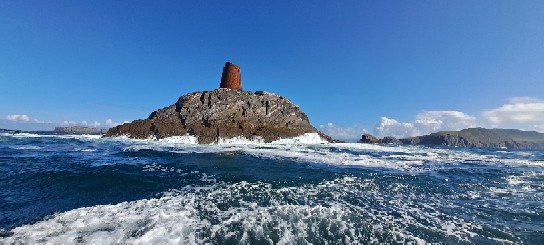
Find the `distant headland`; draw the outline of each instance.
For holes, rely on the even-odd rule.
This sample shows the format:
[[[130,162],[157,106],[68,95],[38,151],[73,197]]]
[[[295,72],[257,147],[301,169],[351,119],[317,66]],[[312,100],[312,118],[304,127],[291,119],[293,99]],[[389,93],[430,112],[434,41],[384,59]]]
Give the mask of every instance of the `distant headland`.
[[[212,91],[201,91],[190,93],[180,97],[177,102],[169,106],[151,113],[147,119],[136,120],[111,128],[104,137],[125,136],[132,138],[145,139],[155,138],[160,139],[175,136],[191,135],[197,138],[198,143],[204,144],[215,143],[223,139],[241,137],[252,140],[261,140],[265,142],[270,142],[281,139],[297,137],[309,133],[317,133],[323,140],[333,142],[332,138],[322,133],[310,124],[308,117],[298,107],[282,96],[262,91],[252,92],[242,90],[241,72],[238,66],[230,62],[226,62],[222,74],[219,88]]]
[[[535,131],[525,131],[514,129],[496,129],[474,128],[470,128],[457,131],[443,131],[426,135],[400,139],[392,137],[386,137],[379,139],[369,134],[364,134],[358,143],[372,143],[395,144],[425,145],[442,146],[472,147],[491,148],[521,149],[536,150],[544,150],[544,133],[540,133]]]
[[[69,127],[55,127],[54,131],[57,132],[69,133],[84,134],[103,134],[107,132],[107,129],[93,128],[81,126],[71,126]]]

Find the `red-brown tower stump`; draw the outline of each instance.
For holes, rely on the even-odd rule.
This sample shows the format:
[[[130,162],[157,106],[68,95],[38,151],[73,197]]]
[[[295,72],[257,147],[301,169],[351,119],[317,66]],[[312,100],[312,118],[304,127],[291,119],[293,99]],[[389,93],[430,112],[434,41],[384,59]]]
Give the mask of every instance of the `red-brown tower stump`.
[[[227,88],[231,89],[242,90],[241,77],[240,68],[236,65],[229,62],[226,62],[225,66],[224,66],[221,79],[220,88]]]

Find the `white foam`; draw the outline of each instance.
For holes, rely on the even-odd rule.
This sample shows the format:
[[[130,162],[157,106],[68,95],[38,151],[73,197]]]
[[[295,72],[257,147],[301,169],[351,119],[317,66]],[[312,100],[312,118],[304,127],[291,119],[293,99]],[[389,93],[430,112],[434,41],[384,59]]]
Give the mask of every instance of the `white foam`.
[[[35,134],[29,133],[16,133],[14,134],[10,134],[11,137],[20,138],[35,138],[42,137],[42,135]]]
[[[26,145],[28,146],[24,146],[14,147],[14,149],[21,150],[38,150],[43,149],[43,147],[31,145]]]
[[[305,133],[305,134],[291,138],[282,138],[267,144],[278,145],[287,145],[308,144],[324,144],[328,142],[320,137],[318,133]],[[243,136],[237,136],[239,137],[225,138],[219,138],[217,145],[246,145],[261,144],[265,144],[263,138],[259,136],[255,137],[248,138]]]
[[[56,214],[36,223],[15,228],[12,236],[0,239],[2,243],[47,244],[81,243],[86,244],[177,244],[249,243],[257,241],[282,244],[303,244],[333,240],[348,244],[373,243],[403,243],[422,244],[427,242],[411,232],[417,229],[433,234],[437,237],[449,237],[450,241],[470,243],[472,238],[485,238],[480,234],[496,234],[510,243],[515,238],[508,229],[503,230],[465,220],[462,216],[442,212],[443,208],[460,208],[440,197],[427,196],[423,199],[412,191],[409,186],[392,182],[386,185],[378,185],[371,180],[354,177],[343,177],[329,181],[324,181],[318,184],[276,188],[267,183],[249,183],[244,181],[233,184],[222,183],[199,187],[186,187],[180,190],[167,193],[161,198],[145,199],[131,202],[82,208]]]
[[[218,144],[205,145],[197,144],[197,138],[188,135],[171,137],[159,140],[147,139],[132,139],[124,137],[103,138],[99,135],[42,135],[23,133],[9,137],[51,137],[103,142],[114,141],[126,145],[125,150],[132,151],[147,149],[158,151],[169,151],[181,154],[194,153],[207,153],[238,152],[264,158],[279,159],[287,159],[298,162],[321,163],[335,165],[348,165],[370,167],[390,168],[408,171],[426,171],[453,164],[472,163],[495,165],[518,166],[544,166],[544,160],[514,159],[507,159],[500,157],[506,153],[494,152],[482,154],[456,149],[432,148],[420,146],[397,145],[381,145],[350,143],[327,143],[316,133],[311,133],[289,139],[282,139],[269,143],[263,143],[261,138],[249,139],[242,137],[238,137],[227,139],[221,139]],[[531,156],[527,153],[520,153],[524,156]]]
[[[98,150],[94,149],[82,149],[79,151],[86,152],[95,152]]]
[[[262,144],[264,143],[264,139],[261,137],[254,137],[253,139],[249,139],[243,136],[237,136],[239,137],[225,138],[219,138],[217,145],[245,145],[258,144]]]
[[[2,135],[4,136],[8,136],[16,138],[53,138],[68,139],[89,140],[96,140],[102,138],[102,135],[88,135],[84,134],[70,135],[50,135],[44,134],[24,133],[14,133],[16,134],[12,134]]]
[[[302,204],[298,205],[281,203],[281,199],[276,199],[280,195],[304,195],[305,188],[297,189],[283,188],[275,191],[269,184],[241,182],[233,185],[223,186],[212,186],[208,188],[187,188],[179,193],[168,193],[164,197],[77,209],[55,215],[43,221],[13,229],[13,236],[6,238],[5,243],[36,243],[59,244],[69,243],[112,244],[122,243],[129,244],[192,244],[213,243],[230,239],[234,242],[248,243],[253,239],[281,244],[308,243],[314,239],[318,241],[332,234],[347,243],[363,243],[362,230],[349,220],[356,214],[341,203],[333,203],[327,206]],[[243,197],[248,190],[268,195],[276,200],[269,206],[261,206],[255,202],[245,201]],[[217,206],[227,200],[238,204],[225,209]],[[408,233],[398,232],[408,238],[415,238]],[[316,194],[322,190],[317,189],[310,192]],[[335,187],[324,183],[325,188]],[[384,233],[378,229],[373,232]]]
[[[328,142],[320,137],[318,133],[305,133],[303,135],[291,138],[279,139],[275,141],[271,142],[271,144],[286,144],[290,145],[295,144],[323,144],[328,143]]]
[[[544,166],[544,161],[521,159],[505,159],[498,156],[473,153],[455,149],[433,148],[418,146],[377,145],[353,143],[335,143],[325,144],[317,138],[317,135],[307,135],[300,138],[284,139],[270,143],[264,143],[253,140],[248,140],[242,137],[222,140],[219,144],[206,145],[196,144],[187,144],[183,145],[149,140],[119,139],[128,145],[124,150],[135,151],[143,149],[149,149],[159,151],[169,151],[181,154],[194,153],[206,153],[239,152],[262,158],[279,159],[286,159],[298,162],[303,162],[370,167],[391,168],[406,171],[426,171],[444,167],[448,165],[455,165],[472,162],[480,164],[518,166]]]
[[[183,136],[174,136],[161,139],[157,140],[161,143],[172,144],[197,144],[197,138],[193,136],[187,135]]]
[[[104,205],[77,209],[55,215],[50,219],[32,225],[19,227],[14,229],[15,236],[7,239],[8,244],[16,241],[28,244],[44,243],[51,244],[73,244],[77,243],[96,244],[116,244],[120,243],[135,244],[177,244],[182,241],[191,242],[197,242],[190,234],[194,231],[191,225],[196,222],[193,217],[195,212],[194,208],[181,205],[179,198],[169,196],[158,199],[141,200],[134,202],[125,202],[114,205]],[[135,238],[130,236],[133,234],[140,235]]]

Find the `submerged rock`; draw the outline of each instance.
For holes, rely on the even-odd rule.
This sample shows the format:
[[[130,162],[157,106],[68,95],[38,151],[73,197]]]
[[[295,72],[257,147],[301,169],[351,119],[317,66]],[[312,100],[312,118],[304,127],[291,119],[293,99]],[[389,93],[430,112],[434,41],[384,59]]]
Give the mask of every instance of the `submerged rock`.
[[[359,142],[357,143],[381,143],[381,141],[377,138],[375,136],[368,134],[363,134],[361,139],[357,141]]]
[[[227,88],[220,88],[213,91],[195,92],[180,97],[175,104],[153,112],[147,119],[138,120],[111,128],[105,135],[106,137],[117,136],[125,136],[142,139],[155,138],[160,139],[173,136],[193,135],[197,137],[199,143],[207,144],[217,142],[221,139],[227,139],[237,137],[243,137],[249,139],[258,139],[266,142],[270,142],[284,138],[292,138],[308,133],[318,133],[322,139],[330,142],[334,140],[320,132],[311,125],[306,115],[299,108],[284,97],[262,91],[254,93],[247,91],[241,91],[239,68],[235,65],[228,62],[223,70],[221,85]]]

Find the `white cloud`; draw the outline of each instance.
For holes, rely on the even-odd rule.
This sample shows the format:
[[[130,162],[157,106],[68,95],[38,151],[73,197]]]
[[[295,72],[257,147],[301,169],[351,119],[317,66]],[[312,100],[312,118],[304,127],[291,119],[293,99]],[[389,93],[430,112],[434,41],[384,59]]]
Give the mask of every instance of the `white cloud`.
[[[425,111],[416,115],[416,120],[413,122],[399,122],[396,120],[385,117],[381,117],[380,121],[375,128],[375,133],[377,137],[393,136],[399,138],[411,137],[428,134],[439,131],[456,130],[472,127],[482,126],[475,117],[466,114],[458,111]]]
[[[119,125],[123,123],[113,122],[113,120],[111,119],[107,119],[105,122],[105,126],[110,127],[114,127]]]
[[[98,121],[95,121],[89,125],[92,127],[99,127],[101,125]]]
[[[113,126],[114,123],[113,123],[112,119],[107,119],[105,122],[106,125],[109,126]]]
[[[78,123],[78,122],[71,120],[66,120],[61,123],[62,126],[81,126],[98,128],[99,127],[102,125],[101,123],[97,121],[91,122],[84,120]],[[109,123],[112,123],[110,119],[110,121],[106,120],[106,125],[109,121]],[[51,123],[50,121],[49,123]]]
[[[33,123],[42,124],[47,123],[45,121],[36,119],[33,119],[32,121]]]
[[[335,139],[356,139],[360,138],[362,134],[366,132],[366,130],[362,129],[362,130],[350,127],[342,127],[336,126],[332,123],[329,122],[327,125],[321,125],[319,126],[319,130]]]
[[[516,127],[537,129],[544,130],[544,100],[531,97],[515,97],[510,99],[508,103],[494,109],[484,111],[482,115],[488,121],[495,127],[504,127],[510,125],[516,125]]]
[[[111,119],[107,119],[103,124],[96,120],[92,122],[84,120],[79,122],[79,123],[75,121],[71,120],[66,120],[61,123],[62,126],[81,126],[92,127],[97,128],[103,125],[106,127],[112,127],[122,124],[120,123],[115,122]]]
[[[543,100],[534,97],[530,97],[524,96],[526,97],[512,97],[508,99],[508,100],[510,104],[525,103],[540,103],[544,102]]]
[[[28,122],[30,121],[30,117],[27,115],[22,115],[17,114],[13,115],[7,115],[6,118],[7,120],[15,122]]]
[[[537,131],[540,132],[544,133],[544,125],[531,125],[531,127],[532,129]]]
[[[65,126],[70,126],[78,124],[74,121],[70,121],[66,120],[61,123],[61,124]]]

